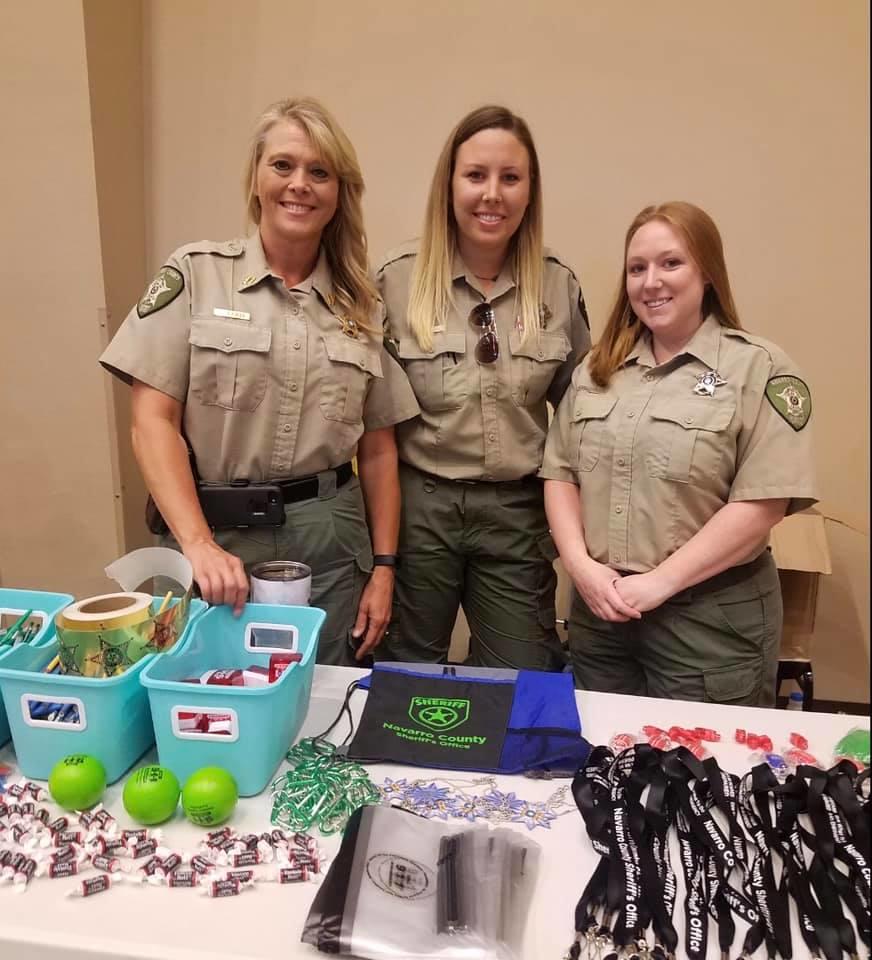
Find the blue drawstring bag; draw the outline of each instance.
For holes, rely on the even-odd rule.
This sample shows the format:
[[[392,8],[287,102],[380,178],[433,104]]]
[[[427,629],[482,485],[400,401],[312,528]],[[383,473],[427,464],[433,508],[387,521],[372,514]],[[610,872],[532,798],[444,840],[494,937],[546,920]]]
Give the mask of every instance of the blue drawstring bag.
[[[369,692],[359,726],[348,749],[348,757],[363,762],[386,761],[419,766],[511,774],[535,770],[571,776],[586,760],[592,746],[582,737],[572,677],[565,673],[385,662],[377,664],[370,675],[357,683]]]

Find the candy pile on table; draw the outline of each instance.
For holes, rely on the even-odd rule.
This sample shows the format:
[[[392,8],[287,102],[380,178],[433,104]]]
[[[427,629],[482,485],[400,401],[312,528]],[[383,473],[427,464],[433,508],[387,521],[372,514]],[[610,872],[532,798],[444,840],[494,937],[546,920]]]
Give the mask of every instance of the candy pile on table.
[[[639,734],[623,733],[615,734],[608,743],[613,752],[618,753],[638,743],[647,743],[665,752],[678,746],[684,746],[701,761],[712,755],[705,744],[720,742],[722,738],[720,733],[713,729],[699,727],[689,728],[673,726],[666,730],[653,725],[645,725]],[[766,762],[779,778],[784,778],[802,764],[819,766],[819,762],[815,756],[808,752],[808,740],[801,734],[794,732],[789,735],[789,744],[782,746],[776,753],[771,737],[737,728],[734,735],[735,743],[746,746],[752,752],[751,765]]]
[[[317,879],[327,862],[314,837],[304,833],[288,833],[278,828],[262,834],[237,835],[229,826],[208,833],[195,853],[174,850],[164,845],[162,830],[121,829],[113,816],[101,807],[68,816],[54,817],[44,804],[48,793],[39,785],[22,779],[8,786],[5,800],[0,802],[0,889],[6,884],[23,893],[35,878],[56,879],[74,877],[89,871],[100,871],[66,891],[67,896],[86,897],[105,891],[118,883],[163,886],[172,888],[195,887],[206,897],[230,897],[252,888],[256,882],[294,883]]]

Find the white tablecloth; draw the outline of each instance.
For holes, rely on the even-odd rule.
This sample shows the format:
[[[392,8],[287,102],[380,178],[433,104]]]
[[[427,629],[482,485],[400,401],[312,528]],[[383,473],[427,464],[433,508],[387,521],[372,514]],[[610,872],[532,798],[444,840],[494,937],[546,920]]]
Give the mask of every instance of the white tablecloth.
[[[260,884],[236,898],[212,900],[193,891],[122,886],[86,900],[63,897],[75,881],[35,879],[24,895],[0,886],[0,960],[120,960],[154,958],[162,960],[287,960],[322,956],[314,948],[300,943],[302,924],[316,888],[312,883],[290,885]],[[594,744],[605,743],[617,732],[639,732],[643,724],[701,726],[718,730],[724,738],[711,749],[723,768],[742,774],[750,768],[748,749],[732,742],[736,727],[770,735],[777,750],[794,730],[808,738],[810,751],[828,765],[836,741],[858,723],[868,728],[869,719],[840,715],[732,707],[582,692],[576,693],[585,736]],[[555,821],[550,830],[536,829],[528,834],[542,845],[541,873],[529,912],[523,960],[558,960],[572,940],[575,904],[597,861],[577,810]],[[311,705],[301,737],[320,733],[335,717],[349,682],[366,671],[319,666],[315,673]],[[230,823],[238,833],[268,830],[271,804],[267,794],[241,801]],[[524,799],[545,800],[564,782],[505,776],[497,778],[500,789],[511,790]],[[175,819],[162,827],[169,847],[194,850],[205,832],[187,822],[179,809]],[[427,771],[387,764],[370,767],[371,776],[378,784],[386,777],[423,778]],[[106,790],[105,804],[123,826],[131,826],[120,799],[126,777]],[[679,956],[683,955],[683,877],[673,856],[680,885],[674,920],[681,937]],[[794,915],[794,956],[799,960],[809,955],[798,932]],[[339,836],[320,841],[330,857],[339,849]],[[0,763],[15,763],[10,743],[0,751]],[[709,940],[709,957],[717,956],[717,936],[713,928]],[[365,696],[357,692],[352,702],[358,716]],[[158,762],[153,751],[137,763]],[[734,951],[740,947],[741,928]],[[346,733],[340,723],[339,739]]]

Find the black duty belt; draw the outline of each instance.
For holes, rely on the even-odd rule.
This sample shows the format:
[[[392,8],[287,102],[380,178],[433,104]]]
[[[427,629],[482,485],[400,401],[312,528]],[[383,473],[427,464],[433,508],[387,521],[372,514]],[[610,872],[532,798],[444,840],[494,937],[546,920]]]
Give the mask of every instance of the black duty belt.
[[[450,485],[462,484],[467,485],[474,485],[484,487],[491,487],[500,486],[506,489],[509,485],[522,486],[537,482],[541,483],[541,478],[535,473],[526,475],[512,480],[488,480],[480,478],[470,479],[450,478],[437,475],[419,469],[408,464],[401,464],[405,467],[436,483]]]
[[[319,475],[313,475],[308,477],[269,481],[269,485],[276,486],[281,489],[285,505],[317,497],[319,493]],[[335,468],[337,490],[345,485],[353,476],[352,463],[349,461]]]

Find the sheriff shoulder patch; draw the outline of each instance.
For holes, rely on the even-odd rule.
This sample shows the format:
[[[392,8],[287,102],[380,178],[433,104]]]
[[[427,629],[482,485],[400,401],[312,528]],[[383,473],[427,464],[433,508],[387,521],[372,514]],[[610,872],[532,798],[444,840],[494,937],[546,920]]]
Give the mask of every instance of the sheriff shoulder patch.
[[[812,410],[812,403],[809,388],[800,378],[790,375],[782,375],[770,379],[767,383],[765,393],[768,401],[780,416],[796,431],[802,430],[809,421]]]
[[[137,314],[141,319],[161,309],[173,301],[184,289],[184,279],[182,273],[174,267],[164,265],[151,283],[137,305]]]

